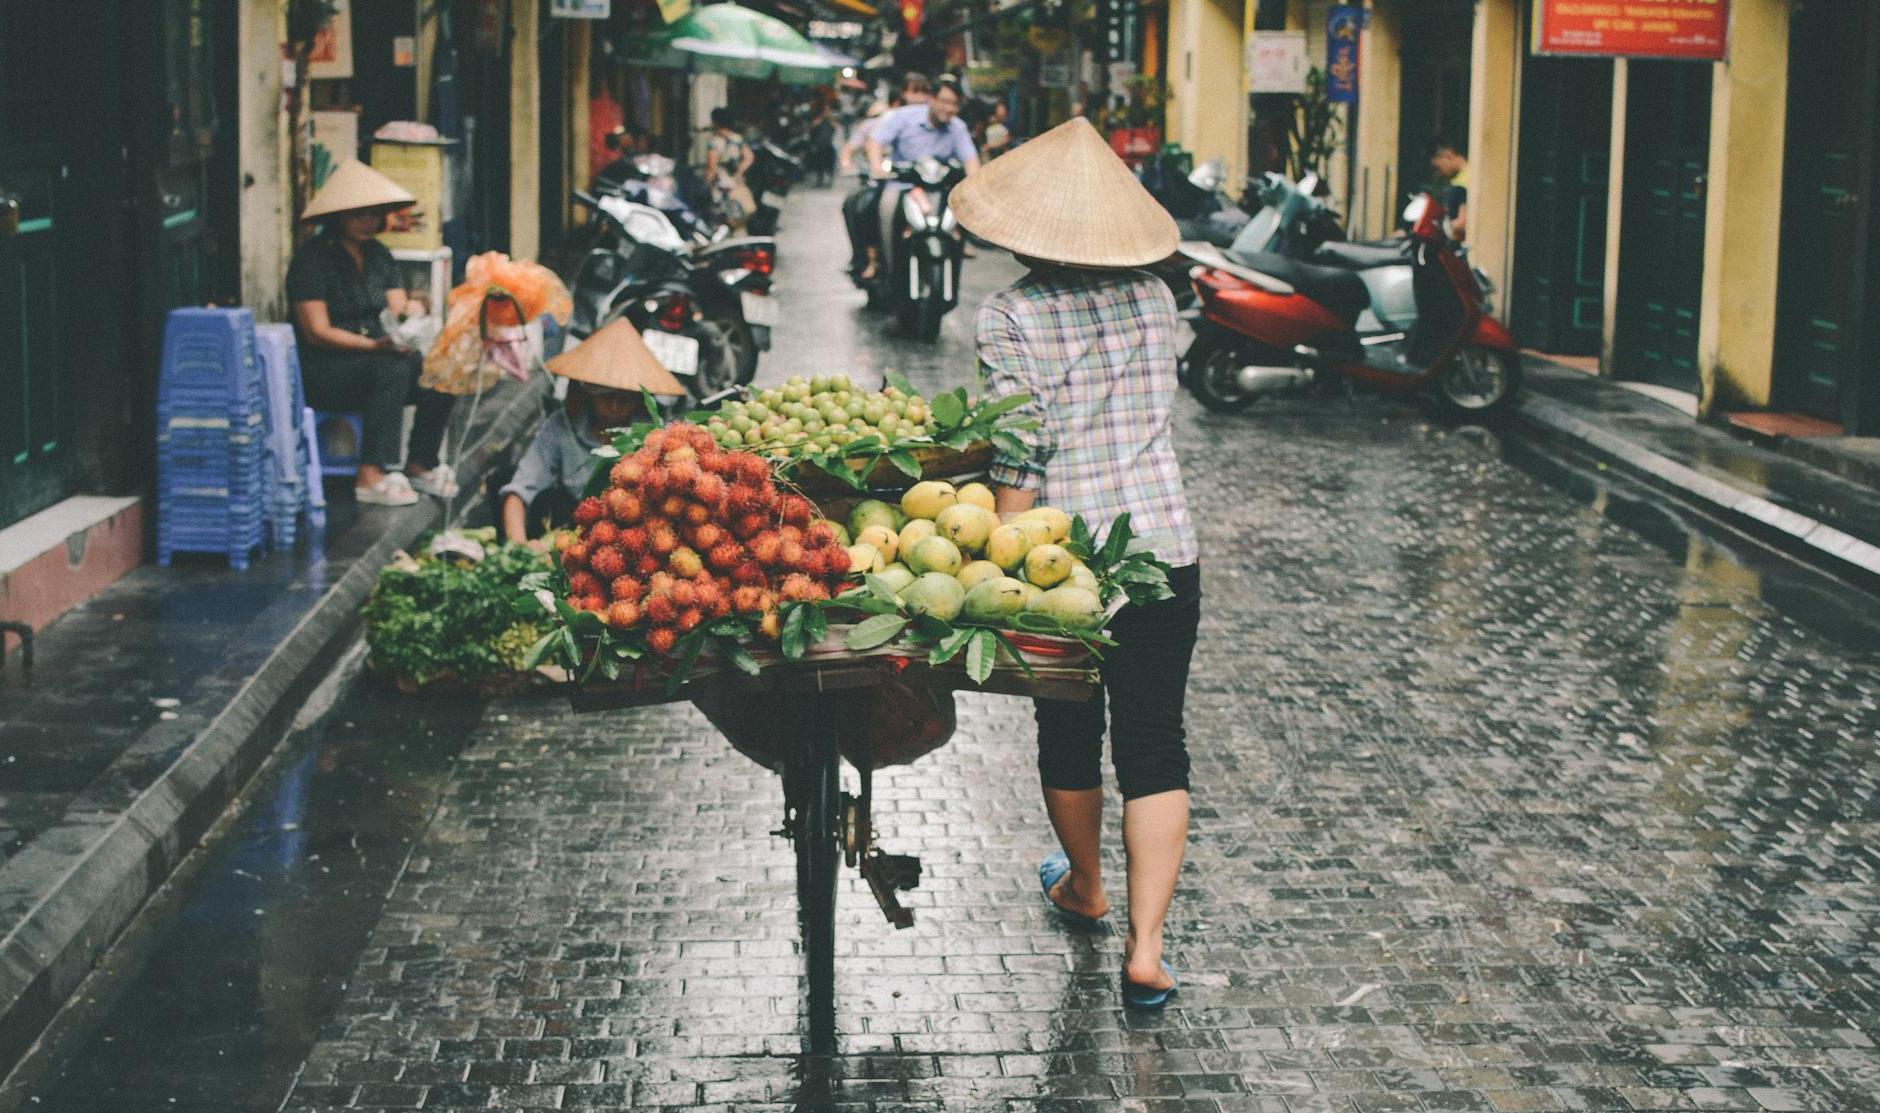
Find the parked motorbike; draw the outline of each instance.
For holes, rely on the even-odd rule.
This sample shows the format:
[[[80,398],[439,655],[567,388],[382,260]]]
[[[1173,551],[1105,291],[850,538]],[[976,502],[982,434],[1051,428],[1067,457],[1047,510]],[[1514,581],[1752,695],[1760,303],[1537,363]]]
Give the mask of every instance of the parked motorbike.
[[[1335,378],[1367,383],[1389,392],[1428,395],[1448,418],[1487,422],[1503,414],[1518,394],[1521,376],[1518,348],[1511,334],[1489,315],[1488,282],[1443,231],[1443,209],[1432,195],[1418,194],[1403,213],[1408,232],[1401,242],[1371,245],[1310,241],[1324,231],[1322,204],[1306,189],[1292,187],[1254,218],[1242,238],[1262,235],[1254,226],[1272,210],[1262,243],[1284,251],[1250,251],[1189,242],[1182,251],[1198,264],[1190,273],[1202,310],[1196,338],[1183,358],[1185,379],[1198,400],[1215,411],[1240,412],[1262,397],[1302,391]]]
[[[614,193],[598,197],[576,190],[574,200],[593,211],[602,227],[598,240],[585,257],[572,285],[574,307],[569,332],[583,338],[620,316],[629,319],[663,363],[686,384],[696,398],[704,399],[752,379],[756,369],[759,343],[745,314],[745,295],[735,284],[746,277],[740,267],[712,268],[700,264],[671,220],[659,209]]]
[[[747,218],[745,230],[752,235],[775,235],[778,227],[781,207],[792,186],[803,177],[804,162],[768,140],[761,140],[752,145],[755,158],[744,178],[758,204],[756,210]]]
[[[882,246],[875,279],[869,284],[870,304],[891,309],[902,333],[930,342],[937,338],[943,316],[957,305],[964,250],[963,236],[949,205],[950,192],[965,176],[964,166],[958,161],[928,158],[892,166],[890,179],[910,185],[900,195],[888,243]]]

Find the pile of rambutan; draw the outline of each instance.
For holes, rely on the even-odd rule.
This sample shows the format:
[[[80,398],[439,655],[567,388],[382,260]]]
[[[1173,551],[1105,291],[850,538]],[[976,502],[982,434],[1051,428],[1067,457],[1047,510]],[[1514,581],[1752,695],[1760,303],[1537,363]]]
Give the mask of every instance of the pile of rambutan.
[[[640,449],[612,464],[605,491],[581,501],[573,513],[579,536],[561,552],[572,608],[597,613],[614,633],[640,631],[653,654],[670,657],[680,638],[698,628],[730,618],[774,641],[781,633],[780,606],[789,601],[821,601],[840,591],[850,572],[851,556],[806,497],[778,490],[767,462],[751,453],[723,451],[708,430],[689,424],[677,424],[650,431]]]

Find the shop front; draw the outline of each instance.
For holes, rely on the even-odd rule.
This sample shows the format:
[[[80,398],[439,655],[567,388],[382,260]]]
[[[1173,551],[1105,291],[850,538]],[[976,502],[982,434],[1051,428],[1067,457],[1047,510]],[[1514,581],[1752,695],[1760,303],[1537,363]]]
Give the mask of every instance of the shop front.
[[[233,99],[234,6],[231,0],[74,0],[56,6],[33,0],[0,0],[0,297],[0,529],[76,493],[143,494],[153,442],[149,418],[164,314],[173,306],[237,300],[238,272],[233,120],[215,110]]]
[[[1880,80],[1880,17],[1868,6],[1809,1],[1795,4],[1790,22],[1789,87],[1773,395],[1772,406],[1841,425],[1848,431],[1870,436],[1880,432],[1880,316],[1873,304],[1880,287],[1880,251],[1876,251],[1872,201],[1877,143],[1876,87]]]

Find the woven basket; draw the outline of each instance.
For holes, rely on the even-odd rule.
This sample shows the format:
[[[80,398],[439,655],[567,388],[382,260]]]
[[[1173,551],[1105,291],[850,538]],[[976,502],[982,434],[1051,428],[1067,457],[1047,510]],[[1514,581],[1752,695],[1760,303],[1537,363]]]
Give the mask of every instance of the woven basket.
[[[922,467],[922,479],[942,479],[983,473],[996,456],[991,442],[978,442],[962,450],[934,446],[915,449],[913,454]],[[818,467],[798,465],[787,470],[787,478],[811,497],[854,494],[856,489]],[[904,491],[918,481],[883,457],[874,462],[864,481],[870,491]]]

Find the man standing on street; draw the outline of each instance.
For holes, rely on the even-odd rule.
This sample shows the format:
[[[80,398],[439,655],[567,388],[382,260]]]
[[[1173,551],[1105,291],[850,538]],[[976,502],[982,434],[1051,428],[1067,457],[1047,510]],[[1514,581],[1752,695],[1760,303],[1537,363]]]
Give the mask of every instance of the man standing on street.
[[[957,116],[964,96],[958,83],[950,78],[941,80],[927,104],[912,104],[885,115],[866,140],[865,149],[870,174],[880,174],[884,161],[897,164],[929,158],[961,161],[968,177],[978,171],[979,159],[966,123]],[[890,245],[895,215],[905,183],[885,182],[877,206],[881,249]],[[873,278],[881,259],[881,250],[871,247],[869,263],[862,276],[864,282]]]
[[[1440,139],[1432,145],[1430,165],[1444,186],[1437,197],[1447,215],[1447,230],[1452,239],[1460,243],[1466,239],[1468,188],[1468,160],[1461,144],[1449,139]]]

